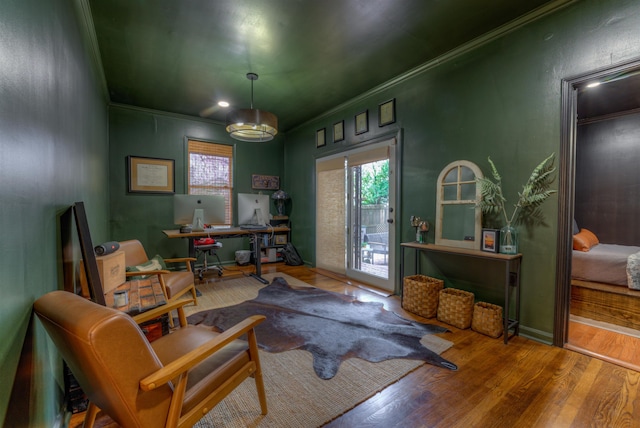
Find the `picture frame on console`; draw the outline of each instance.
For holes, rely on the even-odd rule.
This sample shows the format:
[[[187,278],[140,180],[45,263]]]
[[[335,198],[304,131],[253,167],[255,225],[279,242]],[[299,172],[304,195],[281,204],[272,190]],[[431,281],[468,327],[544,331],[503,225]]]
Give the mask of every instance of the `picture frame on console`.
[[[487,252],[498,253],[499,245],[499,237],[500,231],[497,229],[493,229],[483,228],[482,231],[481,250]]]

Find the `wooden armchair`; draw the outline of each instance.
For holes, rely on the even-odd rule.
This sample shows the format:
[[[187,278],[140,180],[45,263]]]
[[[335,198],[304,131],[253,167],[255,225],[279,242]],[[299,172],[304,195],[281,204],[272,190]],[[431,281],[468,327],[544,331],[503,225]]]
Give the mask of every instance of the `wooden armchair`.
[[[168,303],[179,298],[188,292],[191,293],[194,304],[197,305],[197,295],[195,286],[194,275],[192,270],[191,263],[196,259],[190,257],[176,258],[164,259],[164,263],[185,263],[187,271],[154,270],[141,272],[126,272],[127,278],[143,275],[156,274]],[[144,265],[150,261],[145,250],[139,240],[128,240],[120,242],[120,249],[124,251],[125,257],[125,264],[127,267]],[[170,317],[171,326],[173,326],[173,319]]]
[[[254,377],[262,414],[268,413],[254,328],[264,320],[264,316],[251,316],[223,333],[217,333],[205,327],[186,326],[149,343],[133,319],[120,311],[97,304],[72,293],[61,291],[53,291],[39,298],[34,304],[35,312],[90,401],[85,418],[85,427],[92,427],[99,409],[123,427],[190,427],[248,377]],[[247,341],[237,339],[246,333]]]

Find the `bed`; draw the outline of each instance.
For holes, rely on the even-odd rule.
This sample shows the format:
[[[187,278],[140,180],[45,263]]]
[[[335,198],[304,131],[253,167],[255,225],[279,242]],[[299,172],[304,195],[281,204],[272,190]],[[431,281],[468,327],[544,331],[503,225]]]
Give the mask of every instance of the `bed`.
[[[588,251],[573,250],[571,278],[586,281],[603,283],[632,288],[632,284],[629,284],[627,273],[628,257],[640,252],[640,247],[611,244],[600,244],[594,246]]]
[[[636,329],[640,329],[640,247],[612,244],[599,243],[594,234],[582,228],[579,234],[574,235],[574,248],[572,257],[571,282],[571,314],[586,318]]]

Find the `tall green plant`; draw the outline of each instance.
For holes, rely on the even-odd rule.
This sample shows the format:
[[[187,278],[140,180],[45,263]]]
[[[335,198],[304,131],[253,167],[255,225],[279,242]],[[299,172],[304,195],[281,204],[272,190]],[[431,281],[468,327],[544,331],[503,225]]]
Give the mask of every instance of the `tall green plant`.
[[[477,204],[484,214],[503,215],[507,226],[521,223],[532,224],[544,224],[544,217],[540,208],[541,204],[557,191],[550,188],[555,178],[554,171],[555,152],[548,157],[543,160],[532,172],[522,191],[518,193],[518,200],[513,206],[513,211],[510,216],[507,212],[506,201],[502,189],[502,179],[494,163],[489,156],[488,161],[491,167],[491,171],[494,181],[486,177],[476,179],[481,191],[481,196]]]

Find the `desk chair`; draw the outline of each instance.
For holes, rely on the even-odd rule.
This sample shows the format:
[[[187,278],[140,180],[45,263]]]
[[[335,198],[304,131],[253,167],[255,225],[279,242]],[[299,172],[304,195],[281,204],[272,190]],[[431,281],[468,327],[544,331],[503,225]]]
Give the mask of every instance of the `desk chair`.
[[[122,427],[190,427],[249,377],[254,377],[262,415],[267,415],[267,405],[254,328],[266,319],[258,315],[249,317],[221,334],[205,327],[188,325],[149,343],[133,319],[119,310],[102,306],[70,292],[53,290],[36,300],[33,309],[90,401],[83,427],[92,427],[100,409]],[[238,340],[245,333],[248,340]]]
[[[216,250],[222,247],[222,243],[216,241],[211,238],[206,238],[204,239],[194,239],[194,246],[196,261],[203,255],[203,264],[201,268],[196,268],[195,271],[202,282],[204,273],[210,270],[213,270],[217,271],[218,276],[223,276],[223,271],[222,264]],[[209,266],[207,260],[209,256],[215,256],[218,262],[217,265]]]

